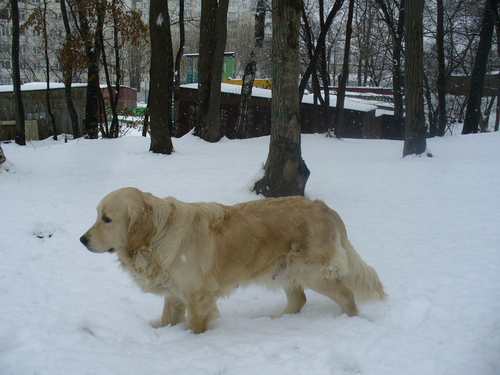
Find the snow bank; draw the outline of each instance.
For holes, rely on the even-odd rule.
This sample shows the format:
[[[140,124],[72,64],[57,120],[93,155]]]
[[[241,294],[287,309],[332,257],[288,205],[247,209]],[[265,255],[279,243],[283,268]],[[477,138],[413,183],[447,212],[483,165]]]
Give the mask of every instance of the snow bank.
[[[360,317],[347,318],[333,301],[307,290],[308,302],[301,313],[276,320],[267,317],[285,306],[285,295],[253,287],[236,291],[232,296],[219,302],[222,317],[215,322],[215,329],[198,336],[186,331],[184,325],[155,329],[148,324],[161,314],[162,298],[142,293],[118,266],[115,255],[89,253],[77,240],[95,220],[95,206],[104,195],[117,188],[132,185],[160,196],[171,195],[186,201],[217,201],[229,204],[256,198],[246,187],[260,172],[267,155],[269,137],[209,144],[189,135],[174,141],[176,152],[170,156],[149,154],[149,140],[135,135],[116,140],[74,140],[67,143],[48,141],[34,142],[24,147],[4,143],[4,152],[15,168],[0,171],[0,312],[0,374],[6,374],[223,374],[349,374],[396,375],[427,374],[479,375],[500,373],[500,263],[499,250],[500,194],[500,133],[432,139],[427,142],[435,157],[402,157],[401,141],[336,140],[317,135],[303,136],[303,155],[312,173],[306,189],[308,197],[323,199],[343,217],[352,242],[364,259],[378,271],[389,295],[388,302],[370,301],[359,302]]]

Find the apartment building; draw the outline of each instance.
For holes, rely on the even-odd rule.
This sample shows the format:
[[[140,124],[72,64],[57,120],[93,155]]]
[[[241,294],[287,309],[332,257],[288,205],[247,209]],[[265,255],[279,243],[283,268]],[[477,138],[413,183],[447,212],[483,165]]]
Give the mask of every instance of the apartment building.
[[[22,83],[46,80],[43,39],[39,32],[35,31],[33,27],[25,28],[20,37],[20,57],[21,79]],[[62,19],[59,0],[47,0],[48,18],[47,26],[49,38],[49,53],[51,70],[49,79],[54,82],[62,82],[62,75],[57,56],[59,45],[65,34]],[[0,0],[0,8],[7,11],[0,14],[0,85],[7,85],[12,84],[12,75],[11,56],[12,40],[11,23],[9,19],[10,0]],[[244,25],[253,24],[255,5],[255,0],[233,0],[229,2],[228,17],[228,28],[234,36],[236,30]],[[184,0],[185,8],[184,14],[186,22],[186,32],[192,35],[192,39],[196,39],[197,33],[197,25],[199,21],[201,12],[201,0]],[[44,6],[44,0],[19,0],[20,23],[25,23],[34,10]],[[147,25],[149,21],[149,0],[125,0],[126,7],[138,12],[142,21]],[[138,78],[131,72],[126,71],[124,75],[125,85],[137,86],[139,90],[146,88],[148,84],[147,71],[140,74],[135,74]],[[174,24],[178,16],[178,1],[169,0],[169,9],[171,13],[171,19]],[[87,76],[82,72],[74,77],[75,82],[85,82]],[[191,42],[192,44],[187,52],[196,52],[196,42]],[[137,68],[137,64],[132,63],[128,66]],[[174,40],[177,32],[173,29]],[[141,52],[143,56],[147,56],[147,52]],[[124,64],[123,69],[127,70],[127,64]],[[104,82],[104,75],[100,81]]]

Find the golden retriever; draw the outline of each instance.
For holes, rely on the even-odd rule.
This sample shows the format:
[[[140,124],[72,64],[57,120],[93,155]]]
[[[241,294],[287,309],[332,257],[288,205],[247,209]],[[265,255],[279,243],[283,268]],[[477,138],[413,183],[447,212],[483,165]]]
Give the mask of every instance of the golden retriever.
[[[306,302],[304,288],[309,288],[327,296],[339,304],[348,317],[359,314],[353,295],[384,299],[386,294],[375,270],[363,261],[348,240],[345,227],[339,215],[320,200],[311,200],[299,196],[270,199],[261,199],[229,206],[216,203],[185,203],[170,197],[162,199],[134,188],[123,188],[106,195],[99,204],[97,222],[79,239],[90,251],[98,253],[117,253],[122,265],[145,292],[155,293],[165,297],[161,326],[174,325],[184,321],[187,313],[187,327],[195,333],[207,331],[211,322],[219,316],[216,299],[227,295],[237,286],[258,282],[272,288],[284,288],[287,298],[287,307],[278,315],[298,313]]]

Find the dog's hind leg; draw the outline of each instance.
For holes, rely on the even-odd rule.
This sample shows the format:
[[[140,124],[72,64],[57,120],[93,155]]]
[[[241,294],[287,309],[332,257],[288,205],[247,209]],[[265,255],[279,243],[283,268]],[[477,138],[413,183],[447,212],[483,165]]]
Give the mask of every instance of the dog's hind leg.
[[[175,325],[180,323],[185,320],[185,315],[186,309],[184,304],[180,298],[170,295],[165,297],[164,306],[162,315],[161,320],[161,327],[169,325]]]
[[[349,288],[342,284],[341,280],[330,280],[325,278],[312,283],[308,283],[308,287],[309,287],[317,292],[329,297],[337,303],[342,309],[344,313],[351,317],[358,315],[358,310],[355,301],[353,292]]]
[[[300,285],[293,285],[286,288],[285,289],[286,294],[288,303],[285,309],[281,313],[277,315],[273,315],[272,318],[278,318],[286,314],[294,314],[299,312],[306,302],[306,298],[303,287]]]
[[[220,314],[216,304],[216,297],[206,291],[199,291],[189,296],[187,304],[188,320],[187,324],[189,329],[191,329],[196,334],[204,332],[209,329],[209,324],[214,320],[220,316]]]

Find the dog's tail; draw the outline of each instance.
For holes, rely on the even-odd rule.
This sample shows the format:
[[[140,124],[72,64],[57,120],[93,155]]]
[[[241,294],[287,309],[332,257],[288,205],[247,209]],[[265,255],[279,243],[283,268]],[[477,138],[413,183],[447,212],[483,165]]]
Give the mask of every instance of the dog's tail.
[[[342,245],[346,252],[348,263],[349,271],[343,276],[342,280],[345,285],[353,291],[356,297],[363,299],[376,297],[383,301],[387,297],[382,284],[375,269],[365,263],[353,247],[349,240],[345,239]]]

